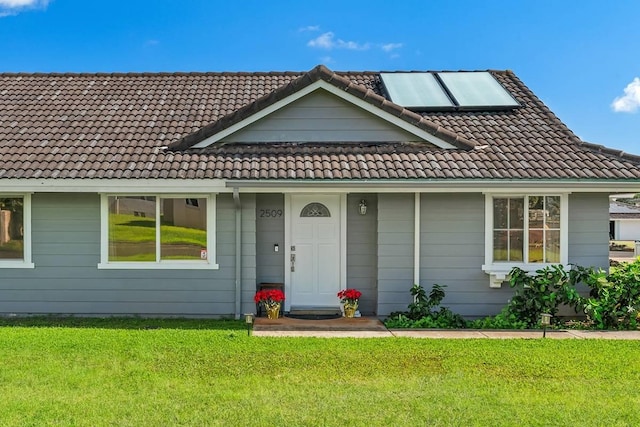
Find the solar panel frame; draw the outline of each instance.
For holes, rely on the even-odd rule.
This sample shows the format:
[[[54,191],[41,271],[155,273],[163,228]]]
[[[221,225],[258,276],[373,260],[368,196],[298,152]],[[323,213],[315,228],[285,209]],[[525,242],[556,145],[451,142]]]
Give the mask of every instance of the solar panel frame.
[[[435,74],[437,78],[445,88],[460,110],[486,111],[493,110],[510,110],[522,106],[509,91],[505,89],[495,77],[490,72],[482,71],[476,72],[440,72]]]
[[[427,111],[431,110],[442,111],[456,110],[456,105],[442,85],[441,81],[432,73],[398,72],[396,73],[379,73],[384,87],[390,99],[395,103],[409,109],[419,111]]]

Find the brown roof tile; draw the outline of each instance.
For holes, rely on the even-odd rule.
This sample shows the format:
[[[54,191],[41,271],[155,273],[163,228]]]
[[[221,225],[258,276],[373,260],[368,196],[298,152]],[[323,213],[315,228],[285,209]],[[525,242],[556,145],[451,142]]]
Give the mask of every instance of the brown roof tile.
[[[444,179],[448,178],[469,179],[640,179],[640,157],[581,141],[510,71],[491,71],[501,84],[514,95],[523,107],[510,111],[486,112],[411,112],[385,99],[378,72],[333,72],[320,65],[307,73],[288,72],[270,73],[154,73],[132,74],[0,74],[0,178],[108,178],[129,177],[152,178],[305,179]],[[193,142],[224,128],[320,79],[338,87],[459,147],[455,150],[444,150],[427,143],[349,144],[313,144],[215,145],[202,149],[187,149]]]

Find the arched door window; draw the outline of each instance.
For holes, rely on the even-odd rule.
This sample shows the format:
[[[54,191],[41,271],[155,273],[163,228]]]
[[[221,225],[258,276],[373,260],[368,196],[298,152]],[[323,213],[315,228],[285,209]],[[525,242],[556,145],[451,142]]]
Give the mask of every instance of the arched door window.
[[[326,206],[321,203],[313,202],[308,204],[301,210],[300,217],[331,217],[330,212]]]

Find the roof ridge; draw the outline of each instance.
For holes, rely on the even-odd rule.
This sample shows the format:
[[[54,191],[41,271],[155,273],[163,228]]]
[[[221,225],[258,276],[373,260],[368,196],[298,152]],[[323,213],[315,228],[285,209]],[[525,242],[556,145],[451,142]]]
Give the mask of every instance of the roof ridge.
[[[526,93],[527,97],[537,104],[537,107],[551,120],[549,121],[561,128],[562,132],[571,139],[575,143],[579,143],[583,141],[565,124],[560,120],[558,116],[553,113],[539,97],[526,85],[519,78],[513,71],[507,70],[505,73],[520,89]]]
[[[166,72],[161,72],[0,72],[0,77],[86,77],[109,76],[138,77],[180,76],[261,76],[296,76],[306,73],[303,71],[299,72],[293,71],[258,71],[254,72],[238,71],[182,71]]]
[[[632,161],[636,162],[640,162],[640,155],[638,155],[627,153],[625,151],[607,147],[603,145],[588,142],[580,140],[579,145],[583,146],[591,151],[595,152],[609,155],[623,159]]]
[[[29,76],[34,76],[38,77],[45,76],[55,77],[60,76],[139,76],[188,76],[199,75],[222,76],[226,75],[235,76],[259,75],[276,76],[287,76],[304,75],[311,71],[281,70],[283,71],[129,71],[107,71],[85,72],[62,71],[42,72],[38,71],[32,72],[0,72],[0,77]],[[331,71],[325,65],[321,64],[311,70],[321,67],[330,72],[341,76],[346,75],[377,75],[381,73],[428,73],[451,72],[478,72],[509,73],[514,74],[511,70],[482,69],[436,70],[382,70],[378,71],[370,70],[359,71],[355,70],[341,70]]]

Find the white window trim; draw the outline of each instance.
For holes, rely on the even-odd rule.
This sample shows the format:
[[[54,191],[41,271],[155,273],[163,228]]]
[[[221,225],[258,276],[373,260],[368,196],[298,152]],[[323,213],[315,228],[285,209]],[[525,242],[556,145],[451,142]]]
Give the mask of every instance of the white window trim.
[[[133,194],[123,193],[105,193],[101,195],[101,262],[97,265],[98,269],[175,269],[219,269],[216,251],[216,194],[161,194],[137,193]],[[109,221],[108,204],[108,196],[151,196],[156,197],[156,200],[162,198],[193,198],[206,199],[207,211],[206,225],[207,229],[207,253],[208,257],[206,261],[178,260],[160,260],[159,251],[159,245],[156,245],[156,262],[143,262],[109,261],[108,257],[109,251],[109,242],[108,225]],[[155,218],[159,218],[160,203],[156,203],[157,214]],[[156,227],[156,241],[159,242],[159,227]]]
[[[17,194],[1,194],[0,197],[7,198],[23,198],[23,260],[17,260],[12,259],[8,260],[0,260],[0,268],[4,269],[7,268],[18,268],[31,269],[35,268],[35,264],[32,261],[32,231],[31,227],[32,219],[32,214],[31,193],[25,193]]]
[[[535,271],[553,265],[561,264],[568,268],[568,213],[569,209],[568,196],[569,193],[563,193],[530,192],[526,193],[485,193],[485,262],[481,269],[489,275],[490,288],[500,288],[503,282],[508,279],[508,275],[512,268],[517,267],[525,271]],[[504,261],[493,262],[493,198],[519,197],[532,196],[560,196],[560,263],[535,263]],[[525,218],[525,250],[527,250],[528,232],[527,223]]]

